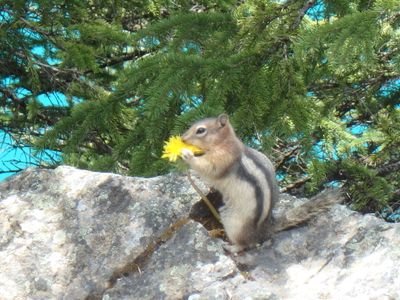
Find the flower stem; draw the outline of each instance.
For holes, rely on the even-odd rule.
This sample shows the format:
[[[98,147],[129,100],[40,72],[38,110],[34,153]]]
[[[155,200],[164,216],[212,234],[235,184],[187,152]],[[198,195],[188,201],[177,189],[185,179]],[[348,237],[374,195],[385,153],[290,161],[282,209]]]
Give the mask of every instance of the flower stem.
[[[192,178],[191,179],[190,171],[187,172],[187,176],[188,178],[190,183],[195,190],[201,197],[210,210],[212,214],[216,219],[217,221],[221,223],[221,219],[219,214],[213,205],[209,200],[206,195],[202,192],[194,182]]]

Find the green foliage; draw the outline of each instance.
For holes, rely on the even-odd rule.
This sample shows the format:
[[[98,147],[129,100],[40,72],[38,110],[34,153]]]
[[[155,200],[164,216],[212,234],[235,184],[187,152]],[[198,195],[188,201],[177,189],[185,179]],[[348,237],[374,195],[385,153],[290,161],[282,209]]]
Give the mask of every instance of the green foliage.
[[[4,1],[3,8],[12,15],[0,28],[0,69],[2,78],[19,78],[6,87],[0,83],[2,125],[17,136],[22,132],[35,136],[36,146],[62,151],[66,163],[93,170],[110,171],[131,175],[152,176],[170,171],[174,167],[160,158],[164,141],[172,134],[180,134],[195,120],[225,112],[229,114],[238,134],[244,142],[269,154],[275,162],[282,177],[281,186],[305,186],[304,193],[313,194],[333,182],[341,184],[353,200],[353,206],[362,211],[374,211],[397,202],[400,194],[399,177],[400,95],[399,81],[400,75],[400,3],[393,0],[364,1],[324,0],[324,11],[314,20],[306,14],[321,1],[223,0],[194,2],[190,0],[114,1],[36,1],[34,5],[18,1]],[[60,91],[67,96],[69,107],[50,108],[40,105],[39,94]],[[42,46],[45,52],[43,56],[32,54],[31,49]],[[30,91],[25,97],[14,96],[20,88]],[[48,58],[55,59],[50,65]]]
[[[38,114],[40,110],[41,106],[39,102],[34,99],[28,103],[27,108],[28,112],[28,116],[27,116],[29,120],[31,120],[35,118]]]
[[[364,166],[357,164],[353,161],[347,161],[341,164],[342,171],[349,179],[347,183],[349,187],[349,191],[353,197],[352,205],[355,209],[366,212],[371,211],[377,211],[383,208],[388,202],[393,192],[393,188],[387,180],[378,176],[377,171],[368,169]]]

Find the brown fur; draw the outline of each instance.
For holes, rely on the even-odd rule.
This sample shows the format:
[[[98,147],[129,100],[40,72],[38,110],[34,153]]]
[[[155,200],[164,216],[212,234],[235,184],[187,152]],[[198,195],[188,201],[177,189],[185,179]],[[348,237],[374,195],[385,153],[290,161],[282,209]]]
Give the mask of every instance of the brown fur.
[[[211,118],[200,121],[192,125],[190,129],[183,134],[182,138],[184,142],[198,147],[205,152],[194,167],[196,171],[200,172],[202,176],[214,178],[221,178],[233,166],[243,152],[244,146],[240,140],[236,136],[233,129],[225,115],[222,115],[218,118]],[[206,137],[200,138],[195,135],[196,129],[200,126],[205,126],[209,131]]]
[[[273,202],[277,196],[277,187],[272,163],[262,154],[254,150],[245,147],[241,141],[237,138],[226,114],[215,118],[205,119],[195,123],[182,136],[183,141],[201,148],[204,152],[202,156],[195,157],[192,153],[185,151],[183,158],[204,180],[221,192],[225,205],[220,211],[221,217],[227,236],[233,244],[230,250],[236,252],[252,246],[259,242],[264,234],[265,224],[269,224]],[[270,181],[266,180],[267,175],[271,177]],[[261,170],[257,163],[262,165]],[[268,170],[268,175],[263,171]],[[204,134],[200,130],[204,130]]]
[[[183,150],[182,157],[204,180],[221,192],[225,206],[220,209],[221,219],[228,237],[233,245],[227,248],[232,252],[238,252],[252,247],[268,238],[274,233],[298,226],[331,207],[335,203],[340,201],[338,195],[333,193],[324,193],[317,196],[312,200],[296,208],[290,210],[273,222],[271,213],[274,202],[277,201],[279,192],[275,177],[274,167],[269,159],[263,154],[253,149],[246,147],[236,136],[227,115],[223,114],[215,118],[208,118],[194,123],[182,136],[183,141],[196,146],[203,150],[204,154],[196,157],[191,151]]]
[[[298,207],[293,208],[286,212],[284,215],[277,218],[276,219],[271,229],[272,233],[277,233],[283,231],[288,230],[292,228],[297,227],[307,222],[314,217],[319,215],[327,211],[335,204],[341,203],[343,199],[340,191],[328,189],[315,196],[311,199]]]

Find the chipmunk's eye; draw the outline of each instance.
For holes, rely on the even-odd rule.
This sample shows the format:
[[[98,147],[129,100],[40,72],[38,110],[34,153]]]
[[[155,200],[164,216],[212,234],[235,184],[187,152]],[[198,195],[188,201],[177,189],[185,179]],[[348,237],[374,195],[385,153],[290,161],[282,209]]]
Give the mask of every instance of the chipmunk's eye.
[[[206,128],[204,127],[199,127],[198,129],[197,127],[196,133],[197,135],[201,135],[205,133],[206,132]]]

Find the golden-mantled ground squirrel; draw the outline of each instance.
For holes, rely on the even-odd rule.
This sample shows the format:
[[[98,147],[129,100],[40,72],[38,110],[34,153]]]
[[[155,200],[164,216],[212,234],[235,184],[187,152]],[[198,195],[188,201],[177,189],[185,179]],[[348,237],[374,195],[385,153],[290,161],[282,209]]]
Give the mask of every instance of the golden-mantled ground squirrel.
[[[183,141],[196,146],[203,150],[205,154],[195,157],[191,151],[183,150],[182,155],[184,161],[206,181],[220,192],[223,196],[224,205],[220,212],[223,225],[226,233],[233,246],[228,249],[233,252],[237,252],[252,246],[265,239],[271,217],[272,206],[278,197],[278,187],[276,182],[274,168],[270,160],[263,154],[251,148],[247,147],[237,138],[226,114],[222,114],[216,118],[208,118],[195,123],[182,137]]]
[[[225,248],[232,252],[238,252],[252,247],[268,238],[274,232],[281,231],[307,221],[310,217],[319,213],[337,201],[332,197],[321,197],[318,201],[314,201],[293,210],[273,223],[271,213],[273,205],[278,199],[279,191],[275,176],[275,171],[272,163],[265,155],[251,148],[245,146],[237,137],[226,114],[222,114],[215,118],[206,118],[195,123],[181,136],[184,142],[199,147],[205,153],[197,157],[188,149],[182,150],[182,157],[189,166],[199,174],[201,178],[220,192],[223,197],[224,205],[220,210],[221,220],[228,238],[233,245]]]

